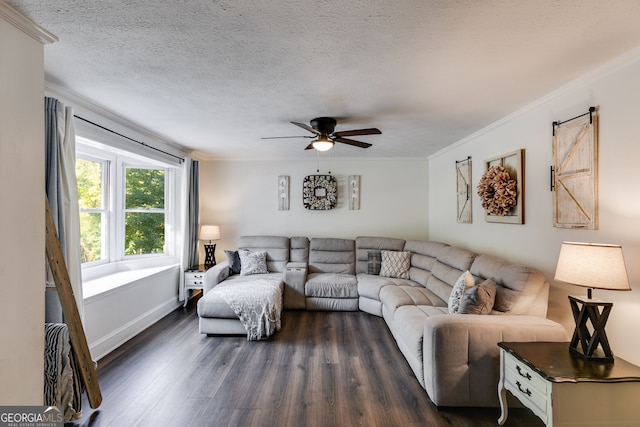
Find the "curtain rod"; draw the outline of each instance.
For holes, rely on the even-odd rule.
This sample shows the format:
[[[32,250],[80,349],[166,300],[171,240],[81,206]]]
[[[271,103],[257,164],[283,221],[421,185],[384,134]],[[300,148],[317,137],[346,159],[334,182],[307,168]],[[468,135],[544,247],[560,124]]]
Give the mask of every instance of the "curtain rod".
[[[560,125],[571,121],[584,116],[589,115],[590,117],[590,124],[594,123],[593,122],[593,114],[596,110],[596,106],[590,106],[588,112],[577,116],[567,120],[558,122],[559,121],[554,121],[552,124],[552,136],[555,136],[555,128]]]
[[[134,139],[119,133],[89,120],[79,116],[74,115],[74,117],[104,130],[119,136],[148,148],[152,149],[175,158],[179,160],[180,162],[184,161],[184,158],[165,151],[152,146],[143,142]]]

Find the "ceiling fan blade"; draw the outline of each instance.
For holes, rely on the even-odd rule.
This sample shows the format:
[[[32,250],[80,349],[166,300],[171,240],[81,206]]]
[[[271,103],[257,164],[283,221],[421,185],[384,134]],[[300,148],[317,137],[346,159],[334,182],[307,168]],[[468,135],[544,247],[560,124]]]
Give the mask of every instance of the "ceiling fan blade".
[[[381,134],[380,130],[376,128],[366,128],[368,129],[351,130],[335,132],[332,134],[338,137],[353,136],[364,135]]]
[[[339,137],[337,138],[333,138],[334,141],[337,142],[343,143],[362,148],[368,148],[368,147],[372,146],[372,144],[358,141],[350,139]]]
[[[311,144],[309,144],[306,148],[305,146],[305,150],[307,150],[314,149],[313,144],[312,142]]]
[[[297,122],[291,122],[291,123],[304,129],[315,134],[316,135],[320,135],[320,132],[306,124]]]
[[[262,137],[259,139],[274,139],[293,138],[313,138],[316,136],[303,135],[305,136],[286,136],[268,137]]]

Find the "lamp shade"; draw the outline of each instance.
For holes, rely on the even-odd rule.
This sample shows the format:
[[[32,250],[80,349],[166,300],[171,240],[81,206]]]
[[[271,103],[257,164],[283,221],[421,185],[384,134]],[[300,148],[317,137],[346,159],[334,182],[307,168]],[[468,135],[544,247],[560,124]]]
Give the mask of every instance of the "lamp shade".
[[[219,226],[215,225],[203,225],[200,227],[199,240],[208,240],[206,241],[216,240],[220,239],[220,233]]]
[[[569,242],[562,242],[554,279],[572,284],[589,288],[612,290],[630,290],[630,286],[621,246],[615,245]]]

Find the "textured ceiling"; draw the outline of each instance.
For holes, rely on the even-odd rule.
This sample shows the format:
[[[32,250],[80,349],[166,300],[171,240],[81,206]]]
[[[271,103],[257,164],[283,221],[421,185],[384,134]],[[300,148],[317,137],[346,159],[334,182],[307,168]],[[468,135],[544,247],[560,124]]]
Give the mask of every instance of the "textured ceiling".
[[[314,117],[328,115],[339,119],[337,130],[378,126],[383,134],[354,138],[374,144],[367,150],[339,144],[330,152],[333,158],[424,157],[476,131],[612,59],[640,45],[640,0],[538,0],[534,1],[420,0],[387,1],[379,0],[175,0],[169,1],[127,0],[7,0],[17,10],[60,38],[60,42],[45,47],[46,79],[169,140],[213,158],[290,159],[316,158],[313,150],[303,151],[309,139],[260,140],[266,136],[305,135],[304,131],[288,123],[292,121],[308,122]]]

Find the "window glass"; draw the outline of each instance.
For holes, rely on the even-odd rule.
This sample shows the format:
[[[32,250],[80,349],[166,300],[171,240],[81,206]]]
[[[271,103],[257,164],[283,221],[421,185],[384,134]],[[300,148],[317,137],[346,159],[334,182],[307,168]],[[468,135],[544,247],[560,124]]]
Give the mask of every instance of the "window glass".
[[[105,255],[105,193],[104,189],[106,162],[76,158],[76,173],[78,192],[78,199],[80,211],[81,255],[82,264],[101,260]]]
[[[160,169],[125,167],[125,232],[124,251],[125,255],[136,255],[164,253],[165,239],[165,216],[164,212],[165,202],[165,169]]]

